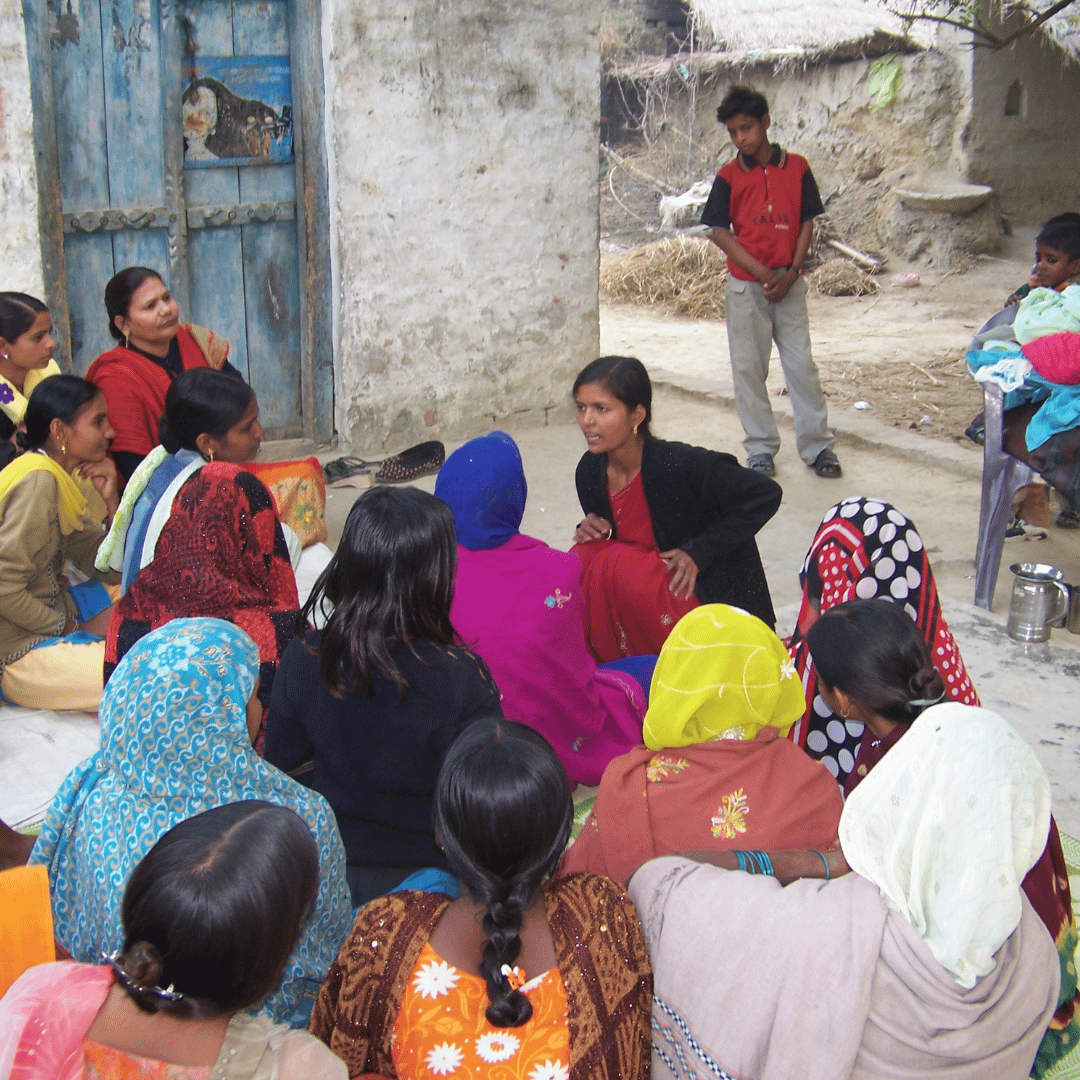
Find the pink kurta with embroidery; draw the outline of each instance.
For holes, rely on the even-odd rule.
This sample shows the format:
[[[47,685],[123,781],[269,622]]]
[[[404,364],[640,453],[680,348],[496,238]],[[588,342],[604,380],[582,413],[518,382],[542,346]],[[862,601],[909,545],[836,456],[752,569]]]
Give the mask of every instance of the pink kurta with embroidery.
[[[646,700],[634,678],[616,671],[600,671],[586,646],[580,561],[571,554],[555,550],[539,540],[519,534],[495,549],[472,551],[459,546],[457,574],[451,620],[464,642],[485,660],[501,692],[504,715],[537,729],[552,745],[574,782],[597,785],[609,760],[640,744]]]

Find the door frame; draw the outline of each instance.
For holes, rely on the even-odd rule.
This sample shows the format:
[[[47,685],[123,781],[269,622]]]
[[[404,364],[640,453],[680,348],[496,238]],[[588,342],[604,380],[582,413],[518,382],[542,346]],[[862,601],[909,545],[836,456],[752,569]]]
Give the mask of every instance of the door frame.
[[[304,438],[317,442],[329,442],[333,434],[334,381],[329,192],[324,120],[325,100],[321,34],[322,0],[288,0],[290,47],[294,113],[293,144],[295,163],[297,248],[300,283],[301,402]],[[53,79],[52,29],[47,0],[23,0],[29,66],[38,193],[38,223],[46,301],[52,314],[63,367],[70,368],[71,342]],[[185,313],[190,312],[186,252],[186,215],[183,211],[183,136],[169,140],[163,151],[166,181],[166,200],[172,219],[168,232],[171,287]],[[183,88],[180,26],[175,14],[178,0],[159,0],[164,108],[179,117]]]

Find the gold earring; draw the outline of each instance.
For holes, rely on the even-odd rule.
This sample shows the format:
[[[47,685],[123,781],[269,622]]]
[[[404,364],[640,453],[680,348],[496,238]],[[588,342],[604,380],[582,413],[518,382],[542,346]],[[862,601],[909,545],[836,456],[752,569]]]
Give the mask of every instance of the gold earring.
[[[211,449],[209,455],[209,462],[212,463],[214,462],[214,453],[213,449]]]
[[[130,338],[130,331],[125,332],[125,337],[124,341],[125,343],[125,347],[130,348],[129,340]]]
[[[633,430],[633,434],[635,437],[638,433],[638,424],[635,424]]]
[[[62,455],[66,455],[66,443],[62,443],[60,449],[61,449],[61,453]]]

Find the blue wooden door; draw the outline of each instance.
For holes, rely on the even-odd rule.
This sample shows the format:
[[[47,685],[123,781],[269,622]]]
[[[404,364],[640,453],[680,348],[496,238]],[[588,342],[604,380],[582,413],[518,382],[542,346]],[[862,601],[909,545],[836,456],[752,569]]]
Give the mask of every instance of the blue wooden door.
[[[290,11],[283,0],[48,0],[58,196],[72,368],[83,373],[97,355],[111,346],[103,300],[105,282],[126,265],[145,265],[159,270],[180,302],[182,319],[213,329],[231,342],[230,359],[257,392],[264,424],[272,437],[285,438],[325,431],[325,418],[307,417],[302,342],[301,254],[304,234],[297,219],[297,107],[292,100]]]

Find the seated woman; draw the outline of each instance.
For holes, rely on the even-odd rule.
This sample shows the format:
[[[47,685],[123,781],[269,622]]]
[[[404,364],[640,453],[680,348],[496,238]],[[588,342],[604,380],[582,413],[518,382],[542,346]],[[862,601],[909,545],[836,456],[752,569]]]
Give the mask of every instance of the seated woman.
[[[138,862],[171,827],[203,811],[240,800],[258,799],[295,811],[314,834],[322,870],[314,908],[283,968],[279,967],[258,1010],[283,1023],[305,1024],[319,985],[348,930],[351,911],[344,870],[344,854],[334,816],[323,798],[266,764],[251,748],[263,711],[258,699],[259,659],[255,643],[237,627],[217,619],[178,619],[142,638],[117,667],[101,701],[102,749],[70,773],[50,806],[29,862],[48,866],[57,938],[76,960],[93,963],[125,946],[120,911],[121,889]]]
[[[258,695],[265,708],[269,703],[280,658],[297,631],[298,593],[284,537],[270,494],[257,478],[237,465],[213,463],[205,465],[181,485],[156,541],[154,557],[117,604],[107,632],[104,677],[107,684],[118,663],[142,636],[176,618],[207,617],[227,620],[246,632],[258,645],[260,664]]]
[[[448,753],[439,777],[435,805],[436,829],[462,893],[456,901],[435,893],[406,891],[380,898],[362,910],[319,996],[309,1029],[344,1060],[351,1076],[368,1073],[404,1080],[435,1076],[648,1080],[652,977],[638,922],[624,889],[603,877],[581,874],[549,881],[570,835],[573,810],[567,775],[549,745],[529,727],[490,717],[477,721],[461,734]]]
[[[431,815],[435,783],[443,757],[460,731],[478,717],[499,712],[499,694],[482,659],[458,644],[449,617],[456,557],[453,517],[443,502],[415,488],[376,488],[364,493],[352,507],[337,551],[302,611],[306,618],[332,607],[324,629],[294,639],[284,653],[269,709],[265,758],[292,775],[301,775],[333,806],[345,845],[353,903],[357,906],[395,887],[419,867],[447,867],[435,838]]]
[[[668,856],[646,864],[633,876],[629,888],[645,929],[655,972],[653,1078],[749,1076],[765,1079],[796,1076],[909,1080],[943,1075],[958,1080],[1021,1080],[1027,1076],[1058,1000],[1059,971],[1052,941],[1019,885],[1043,848],[1050,819],[1050,786],[1034,754],[1006,721],[987,711],[949,702],[926,710],[845,804],[840,826],[841,846],[853,872],[831,882],[797,881],[783,888],[779,881]]]
[[[947,695],[943,678],[932,665],[928,647],[917,627],[899,605],[868,601],[851,601],[832,608],[812,625],[806,638],[818,676],[819,691],[834,712],[865,724],[866,731],[844,793],[849,796],[909,732],[913,720],[929,705]],[[1056,823],[1051,816],[1042,855],[1023,878],[1022,887],[1030,903],[1054,939],[1060,956],[1061,986],[1057,1011],[1045,1036],[1036,1062],[1039,1075],[1080,1042],[1080,995],[1075,964],[1078,936],[1074,919],[1068,873]]]
[[[664,645],[656,668],[643,732],[646,744],[612,761],[605,770],[591,815],[565,858],[562,870],[599,872],[625,883],[639,866],[658,855],[710,849],[834,849],[843,801],[831,775],[784,737],[803,709],[802,690],[783,644],[761,620],[736,608],[706,604],[683,616]]]
[[[589,448],[575,471],[578,497],[586,516],[576,530],[573,550],[583,562],[587,639],[600,663],[631,655],[657,654],[675,623],[698,603],[726,603],[744,608],[772,627],[776,622],[755,536],[777,511],[783,494],[777,482],[742,466],[731,455],[658,439],[650,433],[652,387],[644,364],[632,357],[604,356],[591,363],[577,376],[573,389],[578,421]]]
[[[311,911],[319,885],[319,850],[306,823],[291,810],[263,801],[238,801],[183,819],[163,834],[138,863],[124,886],[122,951],[104,962],[45,964],[27,971],[0,1002],[0,1075],[58,1080],[76,1077],[138,1077],[147,1080],[203,1080],[210,1077],[306,1079],[310,1077],[346,1079],[344,1064],[312,1036],[250,1013],[274,991]]]
[[[95,575],[94,556],[106,533],[100,524],[88,518],[87,502],[72,474],[92,482],[105,504],[110,520],[118,505],[116,469],[106,453],[112,433],[104,397],[93,384],[72,375],[57,375],[40,383],[31,395],[25,414],[26,431],[19,436],[28,451],[0,470],[0,690],[7,702],[29,707],[96,712],[101,695],[102,640],[110,619],[112,599],[99,580],[74,586],[62,574],[66,561],[87,577]]]
[[[884,500],[852,496],[831,507],[823,516],[801,570],[802,601],[794,634],[787,641],[805,692],[804,714],[790,737],[811,756],[821,761],[842,786],[847,781],[866,730],[859,720],[837,717],[817,688],[819,682],[805,637],[819,615],[848,600],[877,597],[897,603],[918,624],[950,700],[977,706],[979,702],[957,646],[942,613],[930,561],[923,542],[912,520]]]
[[[259,406],[254,390],[238,379],[207,368],[197,368],[179,374],[169,388],[160,425],[161,445],[153,449],[129,478],[112,527],[96,558],[97,568],[123,571],[122,590],[126,591],[144,566],[152,561],[158,539],[179,490],[187,479],[207,463],[215,461],[239,465],[261,478],[266,469],[287,470],[295,482],[291,491],[304,484],[304,498],[289,500],[283,508],[290,513],[281,523],[303,602],[333,553],[315,537],[325,538],[325,487],[317,461],[277,463],[264,467],[254,463],[264,432],[259,422]],[[280,521],[283,507],[274,502]],[[288,523],[294,522],[304,539]]]
[[[105,297],[109,334],[121,344],[95,358],[86,376],[101,388],[107,398],[116,433],[111,454],[126,481],[138,464],[158,444],[158,427],[170,383],[182,371],[198,367],[209,367],[241,377],[228,361],[229,343],[206,329],[179,322],[179,308],[158,272],[145,267],[129,267],[116,274],[106,285]]]
[[[47,306],[34,297],[18,292],[0,292],[0,439],[10,440],[16,429],[23,421],[29,396],[41,380],[61,372],[52,356],[57,344],[52,336],[52,320]]]
[[[580,560],[519,532],[528,490],[518,448],[509,434],[494,432],[469,442],[449,456],[439,473],[434,492],[453,512],[459,552],[450,621],[466,644],[486,661],[501,692],[503,713],[538,730],[553,746],[573,782],[597,785],[608,761],[641,742],[641,725],[647,702],[646,693],[628,673],[598,670],[585,642]]]

